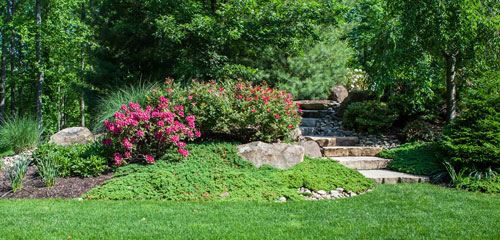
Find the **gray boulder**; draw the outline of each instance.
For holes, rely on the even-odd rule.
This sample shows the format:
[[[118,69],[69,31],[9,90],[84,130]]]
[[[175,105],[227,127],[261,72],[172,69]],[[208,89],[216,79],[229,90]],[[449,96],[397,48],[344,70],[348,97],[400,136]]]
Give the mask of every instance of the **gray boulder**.
[[[319,145],[316,141],[308,140],[310,141],[305,141],[301,142],[301,145],[304,149],[304,154],[309,157],[316,158],[321,158],[322,156],[321,149]]]
[[[303,161],[304,157],[304,148],[299,145],[293,145],[281,143],[275,143],[271,144],[258,141],[246,144],[240,145],[237,147],[239,155],[246,160],[252,162],[258,167],[265,164],[268,164],[277,168],[286,169],[291,167]]]
[[[86,144],[90,142],[93,142],[95,138],[94,137],[90,130],[84,127],[71,127],[62,130],[55,134],[50,137],[50,139],[49,143],[54,143],[61,146],[69,146],[73,144]]]
[[[343,86],[341,85],[337,85],[339,86],[334,86],[330,88],[330,94],[328,99],[333,100],[341,104],[348,95],[349,94],[347,89]]]

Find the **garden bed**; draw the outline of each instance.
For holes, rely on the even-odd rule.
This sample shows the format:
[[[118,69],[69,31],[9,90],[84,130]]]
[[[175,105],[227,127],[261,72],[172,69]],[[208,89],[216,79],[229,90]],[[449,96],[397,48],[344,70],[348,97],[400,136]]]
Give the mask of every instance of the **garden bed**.
[[[96,177],[82,178],[78,177],[58,178],[54,186],[50,188],[46,187],[39,176],[36,173],[36,167],[30,166],[27,173],[26,178],[23,182],[23,188],[13,193],[8,177],[4,169],[0,170],[0,198],[13,198],[17,199],[26,198],[34,199],[55,198],[70,199],[79,197],[94,187],[102,185],[103,182],[112,178],[113,173],[106,173]]]

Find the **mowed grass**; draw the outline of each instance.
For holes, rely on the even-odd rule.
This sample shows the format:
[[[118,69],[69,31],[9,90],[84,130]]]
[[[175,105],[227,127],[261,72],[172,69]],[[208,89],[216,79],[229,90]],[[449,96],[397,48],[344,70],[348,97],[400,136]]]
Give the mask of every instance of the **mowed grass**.
[[[281,203],[233,202],[189,202],[143,201],[11,200],[0,200],[0,238],[9,239],[107,239],[438,239],[500,239],[500,197],[496,195],[481,194],[442,188],[437,186],[425,184],[400,184],[398,185],[378,185],[374,191],[352,198],[327,201],[305,201]]]

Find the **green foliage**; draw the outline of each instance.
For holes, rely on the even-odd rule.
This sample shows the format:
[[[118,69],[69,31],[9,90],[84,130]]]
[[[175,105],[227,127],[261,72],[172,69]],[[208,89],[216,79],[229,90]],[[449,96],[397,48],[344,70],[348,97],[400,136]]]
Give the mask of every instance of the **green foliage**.
[[[443,164],[443,156],[438,145],[434,143],[419,143],[415,142],[413,143],[409,143],[402,145],[395,149],[385,150],[377,154],[378,157],[393,159],[389,164],[388,168],[407,173],[421,175],[425,175],[433,177],[433,180],[440,180],[436,178],[439,174],[446,171],[445,167]]]
[[[369,100],[371,101],[356,102],[349,105],[344,113],[343,120],[343,125],[344,127],[370,133],[380,133],[381,131],[389,129],[397,118],[398,114],[385,103],[375,100]]]
[[[16,192],[17,190],[21,190],[22,188],[23,181],[25,177],[29,166],[31,162],[31,160],[30,160],[24,156],[20,157],[22,158],[14,162],[12,166],[7,167],[6,170],[13,192]]]
[[[338,188],[343,188],[348,191],[361,192],[374,187],[374,181],[367,179],[357,171],[347,168],[329,159],[314,159],[306,156],[304,161],[279,174],[282,182],[284,182],[288,187],[298,189],[296,188],[305,187],[312,190],[323,190],[327,191]]]
[[[458,168],[475,166],[481,169],[500,166],[500,95],[491,95],[489,96],[478,96],[478,99],[470,99],[467,108],[460,115],[457,119],[443,129],[441,146],[451,158],[453,166]]]
[[[37,166],[38,172],[44,183],[47,188],[49,188],[55,185],[57,176],[58,176],[58,167],[56,162],[56,158],[54,157],[55,153],[49,153],[47,157],[45,158],[40,158],[37,162]]]
[[[72,176],[83,177],[98,176],[107,168],[107,160],[102,156],[110,156],[103,147],[101,143],[95,143],[87,145],[80,145],[78,144],[70,146],[58,146],[53,143],[40,146],[33,154],[33,157],[35,161],[35,165],[39,168],[43,168],[42,164],[45,164],[49,161],[57,166],[57,173],[59,177],[65,177]]]
[[[83,197],[88,197],[100,199],[153,199],[211,201],[233,201],[237,200],[274,201],[283,196],[293,200],[304,199],[297,192],[297,188],[303,186],[316,190],[323,189],[329,190],[338,187],[359,192],[373,187],[373,181],[366,179],[359,173],[334,162],[330,160],[312,159],[307,158],[305,162],[299,164],[288,170],[282,170],[266,165],[257,168],[250,162],[244,160],[238,155],[235,145],[228,143],[202,143],[200,144],[191,144],[187,147],[191,154],[186,158],[181,160],[177,153],[173,151],[165,153],[164,161],[157,161],[152,165],[145,165],[131,164],[118,169],[114,179],[105,182],[103,186],[92,189]],[[226,196],[222,197],[224,193],[230,193]]]
[[[403,130],[403,134],[407,142],[430,142],[434,140],[435,140],[436,134],[431,123],[421,119],[416,119],[418,120],[414,120],[407,123]]]
[[[124,104],[128,104],[129,102],[138,103],[142,106],[146,104],[148,95],[151,91],[153,89],[158,87],[158,84],[154,83],[146,83],[142,82],[135,85],[129,85],[119,89],[118,90],[114,89],[112,90],[99,100],[99,103],[97,107],[98,111],[96,118],[94,120],[94,129],[100,130],[104,129],[104,123],[107,119],[111,121],[115,112],[119,111],[121,106]]]
[[[381,0],[363,0],[357,1],[350,18],[358,24],[351,32],[350,37],[352,43],[357,51],[357,64],[368,73],[368,81],[371,87],[391,98],[389,102],[393,103],[399,110],[401,115],[411,119],[416,115],[439,112],[445,103],[447,75],[450,78],[452,72],[456,73],[457,94],[457,101],[460,101],[460,93],[469,86],[462,80],[481,78],[499,70],[498,54],[500,46],[498,27],[500,26],[499,13],[500,6],[497,1],[448,0],[444,1],[425,0],[418,3],[402,0],[393,1]],[[457,57],[456,69],[450,70],[452,56]]]
[[[470,191],[477,192],[494,193],[499,194],[500,192],[500,177],[496,176],[494,177],[478,180],[477,178],[471,177],[464,177],[461,182],[460,186],[464,189]]]
[[[297,105],[293,103],[291,95],[284,91],[270,88],[266,85],[252,87],[251,83],[226,81],[222,82],[213,82],[206,83],[193,82],[191,86],[182,89],[179,84],[168,82],[164,87],[151,93],[150,106],[157,106],[160,95],[170,100],[170,106],[182,105],[186,115],[196,115],[196,127],[202,131],[202,137],[209,137],[214,134],[221,133],[238,135],[238,140],[247,142],[259,140],[268,142],[273,141],[287,139],[291,132],[300,125],[301,117]]]
[[[190,144],[187,148],[191,154],[180,162],[179,157],[175,152],[166,153],[165,159],[169,161],[157,161],[152,165],[128,165],[118,169],[116,173],[117,178],[107,181],[103,186],[92,189],[85,195],[100,199],[153,199],[210,201],[239,200],[245,199],[258,201],[269,200],[277,200],[283,196],[294,199],[299,198],[295,190],[287,188],[284,184],[280,183],[273,173],[279,170],[270,170],[260,171],[254,166],[237,155],[234,145],[227,143],[216,144],[212,143],[204,143],[200,144]],[[229,192],[229,196],[221,197],[224,192]]]
[[[349,46],[347,40],[340,40],[344,30],[327,27],[319,30],[320,36],[322,40],[305,50],[303,54],[286,58],[287,63],[285,69],[280,69],[277,74],[280,82],[279,87],[291,93],[297,99],[327,99],[329,95],[329,88],[336,85],[346,85],[347,81],[346,75],[348,74],[347,62],[352,55],[353,51]]]
[[[12,149],[15,153],[19,153],[25,150],[35,148],[38,143],[42,133],[42,130],[38,128],[37,120],[28,116],[16,116],[11,118],[7,118],[3,125],[0,129],[0,148],[5,149]]]

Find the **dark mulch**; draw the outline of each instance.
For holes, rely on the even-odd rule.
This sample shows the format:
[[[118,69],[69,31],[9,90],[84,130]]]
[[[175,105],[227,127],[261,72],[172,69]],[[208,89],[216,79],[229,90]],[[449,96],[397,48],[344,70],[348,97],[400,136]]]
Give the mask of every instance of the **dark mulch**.
[[[77,198],[91,189],[102,184],[103,182],[112,178],[113,172],[106,173],[97,177],[85,178],[74,177],[62,178],[57,178],[55,185],[49,189],[44,184],[40,177],[36,173],[36,167],[30,166],[26,177],[23,183],[23,188],[13,193],[8,177],[5,170],[0,170],[0,198],[17,198],[15,199],[24,198],[40,199],[47,198],[57,198],[66,199]]]

